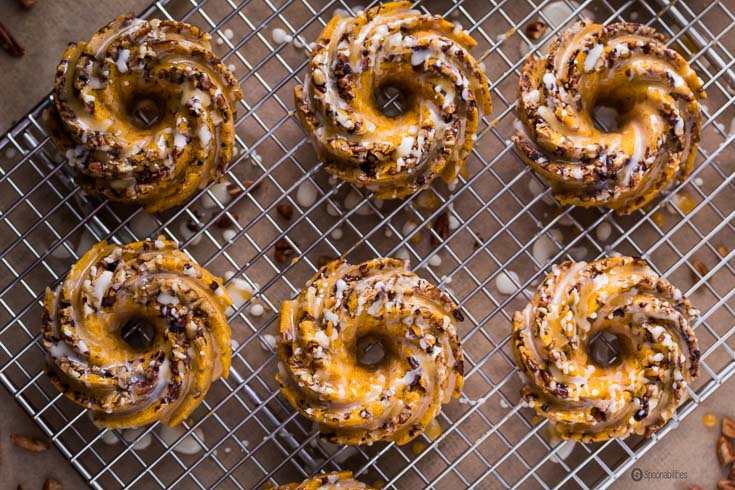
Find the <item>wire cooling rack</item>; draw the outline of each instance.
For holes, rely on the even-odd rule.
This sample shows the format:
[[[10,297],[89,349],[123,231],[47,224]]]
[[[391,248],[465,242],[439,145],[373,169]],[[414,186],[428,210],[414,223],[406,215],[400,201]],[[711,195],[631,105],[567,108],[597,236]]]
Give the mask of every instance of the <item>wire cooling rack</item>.
[[[299,480],[322,470],[353,469],[363,481],[401,488],[606,487],[677,424],[674,420],[650,440],[633,437],[596,444],[576,444],[565,459],[558,441],[549,439],[546,424],[519,403],[520,381],[508,342],[512,312],[524,305],[549,265],[567,258],[590,260],[611,253],[645,256],[657,270],[688,293],[704,315],[695,327],[703,352],[703,373],[690,390],[691,399],[677,413],[681,419],[735,372],[733,276],[735,198],[733,149],[735,16],[724,2],[608,1],[479,0],[418,2],[418,9],[444,14],[470,31],[479,44],[475,50],[491,79],[494,113],[485,117],[466,173],[453,185],[440,184],[406,202],[377,202],[350,186],[326,178],[293,114],[292,91],[306,67],[309,45],[337,8],[349,11],[365,7],[343,2],[311,0],[184,0],[154,3],[142,16],[185,20],[212,32],[214,47],[239,78],[244,94],[237,122],[238,158],[225,177],[236,197],[211,186],[181,209],[155,216],[89,198],[73,184],[40,123],[45,100],[0,140],[0,376],[2,382],[93,488],[253,488]],[[230,378],[214,384],[204,403],[185,424],[189,455],[153,426],[137,434],[99,431],[84,412],[53,389],[42,372],[43,358],[38,339],[41,296],[46,286],[56,285],[79,256],[98,239],[127,242],[162,233],[179,241],[194,258],[217,274],[250,282],[257,293],[230,315],[237,346]],[[543,45],[569,21],[587,15],[602,23],[625,20],[647,23],[667,35],[670,44],[687,57],[707,84],[703,141],[694,174],[657,204],[623,219],[603,210],[560,208],[514,153],[510,142],[522,53]],[[414,270],[446,289],[464,309],[466,320],[459,326],[466,352],[466,385],[462,399],[447,405],[438,419],[443,433],[433,441],[423,436],[417,444],[347,448],[321,443],[310,423],[297,415],[277,393],[274,377],[276,363],[272,346],[279,303],[295,294],[324,258],[345,255],[354,262],[381,255],[409,256]],[[431,246],[431,225],[443,212],[450,215],[451,235],[438,246]],[[294,259],[282,264],[274,258],[274,244],[285,237],[295,247]],[[539,19],[552,27],[539,40],[528,40],[524,26]],[[288,221],[276,211],[279,204],[290,204],[295,214]]]

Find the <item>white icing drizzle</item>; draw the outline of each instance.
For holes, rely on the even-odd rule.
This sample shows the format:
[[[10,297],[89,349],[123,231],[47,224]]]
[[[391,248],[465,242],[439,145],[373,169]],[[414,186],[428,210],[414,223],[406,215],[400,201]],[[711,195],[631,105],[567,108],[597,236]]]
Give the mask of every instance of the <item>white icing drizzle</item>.
[[[604,50],[604,44],[596,43],[586,56],[584,63],[584,71],[589,72],[593,70],[598,62]]]
[[[638,124],[633,124],[634,138],[634,150],[624,168],[623,178],[621,180],[626,185],[630,184],[631,177],[637,168],[642,159],[643,153],[645,146],[645,142],[643,133]]]

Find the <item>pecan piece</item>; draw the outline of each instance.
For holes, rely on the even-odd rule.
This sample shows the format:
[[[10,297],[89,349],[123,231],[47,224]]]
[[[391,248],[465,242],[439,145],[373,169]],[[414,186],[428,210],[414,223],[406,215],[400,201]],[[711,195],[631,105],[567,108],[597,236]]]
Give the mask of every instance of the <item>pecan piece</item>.
[[[252,191],[256,190],[260,188],[264,181],[262,180],[261,180],[256,183],[255,182],[256,179],[247,179],[243,181],[243,186],[247,188]]]
[[[10,436],[12,442],[16,446],[31,452],[41,452],[46,451],[49,447],[49,443],[46,441],[27,436],[20,435],[15,433],[11,433]]]
[[[407,360],[411,368],[414,369],[418,368],[420,364],[419,363],[417,359],[413,356],[408,356]]]
[[[275,243],[274,248],[275,250],[274,255],[275,259],[279,262],[286,262],[294,253],[294,248],[286,238],[281,238]]]
[[[431,238],[431,246],[436,247],[448,238],[450,232],[449,225],[449,216],[447,212],[442,212],[436,219],[433,225],[433,229],[435,233],[432,233]]]
[[[718,440],[717,447],[717,453],[718,459],[721,465],[727,465],[735,462],[735,450],[731,442],[725,436],[721,435]]]
[[[0,46],[7,52],[12,56],[17,57],[21,57],[24,53],[24,49],[16,40],[5,26],[0,22]]]
[[[230,228],[233,224],[238,222],[239,216],[235,212],[231,211],[228,213],[233,217],[231,218],[226,214],[222,215],[214,224],[219,227],[225,229]]]
[[[720,490],[735,490],[735,481],[729,480],[719,480],[717,484],[717,489]]]
[[[228,183],[226,187],[227,194],[232,197],[237,197],[243,192],[243,188],[236,184],[232,183]],[[253,185],[255,183],[255,179],[247,179],[242,182],[242,187],[250,191],[254,191],[260,187],[262,183],[260,180],[257,184]]]
[[[693,260],[692,264],[695,269],[697,273],[700,277],[703,277],[709,273],[709,269],[702,261],[698,260]]]
[[[276,209],[280,216],[282,216],[284,219],[289,220],[293,217],[293,208],[290,204],[286,203],[282,203],[284,204],[279,204]]]
[[[563,398],[567,398],[569,395],[568,386],[562,383],[557,383],[557,385],[552,392],[556,397]]]
[[[525,29],[525,33],[527,37],[531,40],[537,40],[541,38],[546,31],[548,27],[544,22],[538,21],[534,21],[526,25]]]
[[[50,478],[45,481],[43,485],[43,490],[63,490],[63,485],[60,481]]]
[[[607,414],[603,411],[597,407],[592,407],[591,411],[591,415],[595,418],[596,421],[600,422],[604,422],[607,418]]]
[[[243,191],[239,186],[233,183],[229,183],[226,187],[226,191],[230,197],[236,197],[242,193]]]

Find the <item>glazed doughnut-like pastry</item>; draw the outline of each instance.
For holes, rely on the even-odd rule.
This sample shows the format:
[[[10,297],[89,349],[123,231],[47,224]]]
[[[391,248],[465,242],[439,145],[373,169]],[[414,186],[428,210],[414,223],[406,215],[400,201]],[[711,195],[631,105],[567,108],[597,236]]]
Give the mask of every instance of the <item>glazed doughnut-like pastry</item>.
[[[48,373],[54,385],[70,399],[89,409],[97,425],[112,428],[139,427],[159,420],[172,426],[181,422],[199,405],[214,380],[228,375],[231,357],[230,330],[224,311],[232,302],[220,280],[196,264],[172,242],[160,238],[121,246],[100,242],[82,256],[56,291],[47,290],[44,305],[42,342],[49,359]]]
[[[442,405],[460,394],[463,383],[463,355],[454,324],[456,319],[462,320],[462,314],[446,293],[406,269],[403,260],[381,258],[353,266],[339,259],[324,266],[306,285],[295,300],[283,302],[280,317],[280,335],[277,348],[280,361],[277,379],[283,394],[302,415],[318,423],[324,439],[341,444],[365,444],[381,440],[403,444],[418,436],[439,413]],[[369,359],[370,345],[380,344],[385,355],[379,359]]]
[[[641,259],[617,256],[590,263],[565,262],[554,266],[524,310],[516,313],[513,321],[512,344],[518,366],[530,379],[522,390],[522,396],[539,414],[547,418],[562,438],[587,442],[626,437],[632,433],[649,436],[665,424],[685,397],[687,384],[698,375],[700,353],[691,323],[698,313],[680,291],[659,276]],[[600,365],[605,360],[594,356],[594,344],[601,334],[616,337],[620,347],[615,363]]]
[[[438,16],[424,15],[410,8],[411,2],[389,2],[369,9],[352,18],[334,17],[317,39],[303,85],[295,87],[297,113],[327,171],[343,180],[365,187],[379,198],[403,198],[427,186],[439,175],[448,183],[453,181],[465,163],[476,138],[480,108],[488,115],[492,110],[487,77],[469,51],[476,43],[466,32]],[[404,94],[403,113],[393,117],[386,115],[376,95],[389,86]]]
[[[520,119],[514,140],[517,149],[525,162],[549,182],[555,196],[561,203],[582,206],[606,206],[621,214],[628,214],[648,203],[662,190],[685,178],[692,169],[700,139],[701,121],[699,100],[706,97],[702,82],[683,57],[664,45],[662,36],[650,27],[629,23],[617,23],[604,26],[582,20],[553,42],[547,55],[540,58],[529,57],[522,70],[518,111]],[[598,130],[593,121],[593,112],[596,106],[614,107],[617,112],[617,128],[606,131]]]
[[[321,475],[306,480],[300,483],[292,483],[278,487],[278,490],[334,490],[338,489],[349,490],[358,490],[362,489],[369,490],[373,489],[366,484],[352,478],[352,472],[348,471],[342,471],[340,472],[334,472]]]
[[[160,211],[182,203],[197,190],[220,176],[232,158],[235,134],[234,127],[235,103],[243,97],[237,80],[211,50],[209,35],[188,24],[165,20],[147,21],[124,15],[102,28],[86,42],[70,43],[57,69],[54,87],[54,106],[46,115],[46,126],[54,142],[78,174],[78,181],[89,192],[117,202],[141,204],[150,212]]]

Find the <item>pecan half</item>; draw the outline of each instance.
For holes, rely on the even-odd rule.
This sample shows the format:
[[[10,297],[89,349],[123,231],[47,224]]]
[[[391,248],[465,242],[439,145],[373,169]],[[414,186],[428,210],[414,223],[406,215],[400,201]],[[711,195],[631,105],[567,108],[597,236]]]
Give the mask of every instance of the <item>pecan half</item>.
[[[735,420],[727,416],[724,416],[722,422],[722,434],[730,438],[735,439]]]
[[[717,489],[720,490],[735,490],[735,481],[729,480],[719,480],[717,484]]]
[[[735,450],[730,440],[725,437],[721,435],[718,440],[717,447],[717,455],[721,465],[727,465],[735,462]]]

